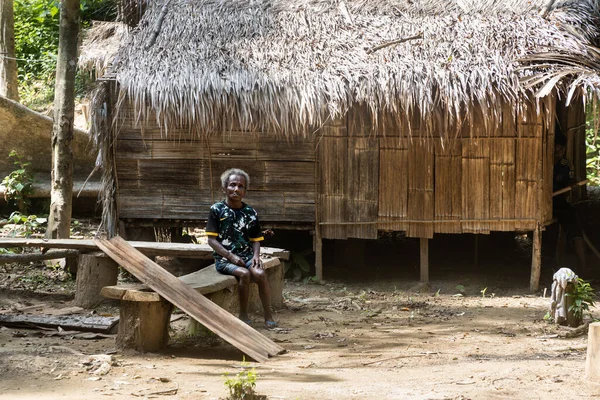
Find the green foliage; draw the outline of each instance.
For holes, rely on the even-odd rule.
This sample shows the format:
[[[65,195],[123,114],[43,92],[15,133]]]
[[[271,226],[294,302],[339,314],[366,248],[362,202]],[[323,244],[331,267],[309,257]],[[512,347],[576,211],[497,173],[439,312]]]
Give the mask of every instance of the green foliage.
[[[15,159],[14,163],[18,168],[12,172],[2,180],[2,184],[5,188],[4,198],[7,202],[12,201],[17,207],[20,212],[26,213],[31,201],[27,197],[33,193],[33,187],[34,179],[31,173],[26,168],[31,164],[28,162],[24,162],[19,154],[13,149],[9,154],[9,158]]]
[[[600,141],[598,137],[598,133],[594,128],[595,124],[593,120],[591,112],[588,112],[586,135],[586,174],[590,185],[596,186],[600,185]]]
[[[575,317],[582,320],[584,312],[589,312],[589,308],[594,306],[594,299],[596,296],[595,292],[590,283],[580,278],[578,278],[577,282],[574,288],[573,292],[565,294],[573,299],[573,304],[570,306],[568,311],[572,311]]]
[[[20,233],[27,237],[34,233],[38,233],[42,231],[42,226],[47,223],[47,218],[42,218],[35,215],[24,215],[19,212],[13,212],[10,216],[8,220],[10,223],[21,226]],[[17,235],[17,230],[13,228],[13,236]]]
[[[310,277],[310,265],[306,258],[306,257],[312,253],[312,249],[307,249],[300,252],[292,251],[290,255],[290,262],[285,263],[285,267],[284,274],[293,278],[297,280],[301,280],[303,278]]]
[[[59,36],[59,22],[60,0],[14,0],[15,34],[15,50],[19,75],[19,88],[21,100],[23,104],[38,110],[51,103],[53,98],[54,80],[58,52]],[[116,13],[115,0],[80,0],[82,28],[90,25],[91,20],[114,20]]]
[[[225,382],[229,392],[228,400],[254,400],[259,398],[255,391],[256,383],[258,376],[254,368],[248,368],[248,363],[244,361],[242,364],[242,370],[233,378],[228,378]]]

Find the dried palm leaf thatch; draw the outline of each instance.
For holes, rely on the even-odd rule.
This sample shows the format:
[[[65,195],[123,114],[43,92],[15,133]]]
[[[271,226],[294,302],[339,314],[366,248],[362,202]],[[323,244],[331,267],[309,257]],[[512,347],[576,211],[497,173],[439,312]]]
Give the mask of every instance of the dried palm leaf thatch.
[[[168,134],[169,127],[190,126],[200,134],[217,130],[223,118],[234,120],[245,130],[274,132],[286,135],[308,135],[328,122],[344,115],[354,103],[368,109],[375,126],[386,118],[413,120],[415,115],[425,122],[420,130],[431,137],[435,129],[450,134],[460,129],[460,122],[469,122],[475,108],[485,116],[482,122],[486,127],[499,122],[502,106],[507,103],[525,106],[521,100],[530,95],[520,81],[533,73],[520,68],[518,60],[550,48],[570,54],[587,53],[590,40],[598,35],[597,26],[581,24],[597,17],[599,0],[557,0],[551,4],[546,0],[232,0],[170,0],[163,20],[157,25],[166,0],[151,1],[139,25],[119,52],[114,71],[122,93],[133,102],[138,121],[146,121],[149,115],[156,115],[158,125]],[[557,65],[551,70],[557,74],[568,72],[570,65]],[[561,80],[552,79],[552,87]]]
[[[94,146],[98,151],[96,162],[96,167],[102,167],[101,183],[103,188],[99,196],[103,206],[102,221],[98,233],[106,232],[109,238],[113,236],[117,233],[117,216],[115,199],[115,195],[117,191],[117,183],[115,178],[113,146],[111,144],[113,139],[110,133],[111,127],[111,112],[112,108],[111,99],[111,82],[105,81],[100,83],[92,93],[90,103],[97,105],[91,109],[91,125],[90,130],[95,134],[91,136],[94,142]]]
[[[85,32],[78,63],[79,68],[90,73],[95,72],[97,77],[103,76],[108,67],[112,64],[114,57],[123,41],[127,36],[129,30],[127,26],[120,22],[116,22],[94,21],[91,27]]]

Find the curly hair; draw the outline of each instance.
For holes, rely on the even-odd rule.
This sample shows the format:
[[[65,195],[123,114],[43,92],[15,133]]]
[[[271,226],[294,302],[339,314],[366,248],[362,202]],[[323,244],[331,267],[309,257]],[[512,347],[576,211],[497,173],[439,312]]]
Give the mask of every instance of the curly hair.
[[[225,188],[227,187],[229,179],[232,175],[238,175],[244,177],[246,184],[246,189],[248,189],[250,184],[250,178],[249,176],[244,170],[236,168],[232,168],[227,170],[222,174],[220,178],[222,187]]]

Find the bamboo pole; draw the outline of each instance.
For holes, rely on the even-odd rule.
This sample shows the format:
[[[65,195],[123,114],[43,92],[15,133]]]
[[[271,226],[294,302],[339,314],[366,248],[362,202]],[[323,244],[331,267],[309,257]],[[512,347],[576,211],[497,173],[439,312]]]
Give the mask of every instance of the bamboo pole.
[[[429,282],[429,238],[420,238],[420,281],[425,283]]]
[[[590,181],[586,179],[578,182],[568,187],[566,187],[555,192],[553,192],[553,197],[567,192],[570,191],[576,187],[578,187],[586,184]]]
[[[533,233],[532,260],[530,282],[530,292],[537,292],[539,288],[539,284],[541,268],[541,242],[542,240],[541,236],[542,232],[539,223]]]

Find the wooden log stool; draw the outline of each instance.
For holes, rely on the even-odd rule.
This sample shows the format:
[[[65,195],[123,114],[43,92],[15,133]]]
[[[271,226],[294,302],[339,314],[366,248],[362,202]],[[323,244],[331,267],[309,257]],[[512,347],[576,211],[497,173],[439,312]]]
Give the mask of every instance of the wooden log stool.
[[[104,297],[121,300],[120,315],[120,320],[117,334],[116,347],[122,350],[131,349],[142,352],[151,352],[159,350],[165,347],[168,341],[168,330],[172,309],[172,305],[146,285],[140,284],[128,284],[104,287],[101,292]],[[235,277],[218,273],[214,264],[192,273],[178,278],[224,309],[233,313],[239,310],[237,287],[237,281]],[[279,258],[265,258],[263,262],[271,286],[272,308],[279,308],[283,306],[283,268]],[[249,303],[249,311],[262,311],[257,285],[252,285]],[[192,334],[198,331],[198,323],[191,318],[189,330]]]
[[[102,252],[96,252],[92,253],[79,255],[79,264],[76,279],[75,305],[84,308],[94,308],[104,300],[101,291],[103,287],[117,284],[118,272],[118,264]]]

